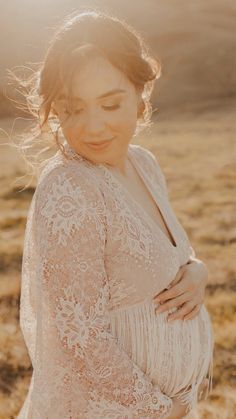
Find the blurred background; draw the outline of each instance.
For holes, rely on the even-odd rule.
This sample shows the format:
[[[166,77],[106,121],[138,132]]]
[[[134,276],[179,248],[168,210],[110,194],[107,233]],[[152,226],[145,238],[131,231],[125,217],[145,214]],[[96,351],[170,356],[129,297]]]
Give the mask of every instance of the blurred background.
[[[200,418],[229,419],[236,417],[235,365],[236,333],[236,279],[236,144],[235,140],[236,122],[236,2],[229,0],[129,0],[74,1],[70,0],[12,0],[8,1],[0,0],[1,7],[0,22],[1,39],[0,92],[0,256],[0,419],[14,418],[20,409],[26,396],[32,372],[32,368],[19,325],[21,266],[25,224],[28,210],[35,187],[35,183],[21,193],[13,181],[25,173],[25,164],[16,150],[5,145],[29,127],[29,116],[18,111],[8,97],[17,98],[17,92],[7,82],[7,70],[22,65],[29,66],[43,60],[50,38],[65,16],[81,8],[92,7],[113,13],[123,18],[141,32],[150,45],[153,54],[162,61],[162,74],[155,87],[152,98],[154,112],[152,129],[143,132],[133,141],[149,149],[157,156],[167,181],[171,204],[189,236],[197,256],[207,264],[209,271],[209,281],[206,293],[206,303],[213,325],[215,340],[213,391],[208,400],[199,403]]]

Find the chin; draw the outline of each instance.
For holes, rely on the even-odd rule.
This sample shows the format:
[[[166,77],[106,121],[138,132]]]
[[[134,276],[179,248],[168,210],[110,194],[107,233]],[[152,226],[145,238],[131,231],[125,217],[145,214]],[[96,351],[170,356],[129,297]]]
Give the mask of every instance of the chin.
[[[105,160],[108,158],[105,156],[105,152],[102,156],[102,154],[90,153],[91,154],[85,153],[87,154],[81,154],[84,158],[88,159],[90,162],[95,163],[105,163]]]

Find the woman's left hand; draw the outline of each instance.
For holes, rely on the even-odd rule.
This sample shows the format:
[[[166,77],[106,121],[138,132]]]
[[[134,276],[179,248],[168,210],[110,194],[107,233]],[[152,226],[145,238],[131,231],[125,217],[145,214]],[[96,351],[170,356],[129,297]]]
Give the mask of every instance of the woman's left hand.
[[[168,321],[179,319],[186,320],[194,318],[198,313],[204,300],[208,276],[208,271],[206,265],[200,260],[196,258],[192,258],[187,264],[181,266],[175,278],[168,289],[161,292],[154,297],[154,302],[162,304],[155,310],[157,314],[175,307],[179,307],[177,311],[168,316]]]

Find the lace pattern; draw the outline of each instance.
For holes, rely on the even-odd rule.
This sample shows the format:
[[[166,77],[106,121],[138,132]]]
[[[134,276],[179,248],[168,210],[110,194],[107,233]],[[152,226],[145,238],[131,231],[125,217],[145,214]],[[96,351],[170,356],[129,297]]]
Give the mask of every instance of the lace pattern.
[[[162,207],[178,246],[174,247],[163,235],[103,165],[94,165],[68,148],[69,160],[65,159],[59,152],[48,164],[41,175],[28,214],[23,252],[20,318],[20,324],[34,369],[30,390],[17,419],[24,419],[131,418],[168,418],[172,405],[171,398],[177,387],[170,390],[166,383],[168,370],[150,370],[154,358],[152,352],[143,353],[144,336],[140,334],[140,324],[151,329],[146,341],[158,350],[162,336],[149,327],[148,317],[136,317],[135,329],[130,330],[120,321],[115,329],[112,318],[119,312],[122,316],[128,309],[132,316],[137,305],[152,307],[151,299],[172,281],[181,264],[186,263],[193,252],[186,233],[176,218],[170,206],[164,176],[153,154],[140,146],[131,145],[129,150],[143,174],[154,196]],[[207,373],[212,347],[210,324],[207,316],[203,319],[199,316],[195,322],[205,324],[200,335],[205,342],[204,350],[208,357],[198,353],[194,359],[192,367],[200,377]],[[166,351],[172,357],[176,342],[167,340],[162,351],[154,352],[161,366]],[[163,316],[158,315],[154,327],[163,324]],[[186,336],[194,332],[186,327]],[[184,361],[180,351],[180,363]],[[195,377],[190,379],[194,385]],[[182,364],[183,369],[189,366]]]

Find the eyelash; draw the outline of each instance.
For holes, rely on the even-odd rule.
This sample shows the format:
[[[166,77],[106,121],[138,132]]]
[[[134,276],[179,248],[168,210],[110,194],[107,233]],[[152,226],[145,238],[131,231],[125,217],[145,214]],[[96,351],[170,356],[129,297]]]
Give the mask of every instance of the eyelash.
[[[106,110],[110,111],[119,109],[120,107],[120,105],[114,105],[110,106],[103,106],[103,109]],[[78,114],[76,115],[80,114],[81,110],[76,110],[75,109],[74,114]],[[69,111],[65,109],[65,111],[63,111],[67,114],[71,114],[70,113]]]
[[[120,108],[120,105],[113,105],[111,106],[104,106],[102,107],[106,110],[115,110]]]

